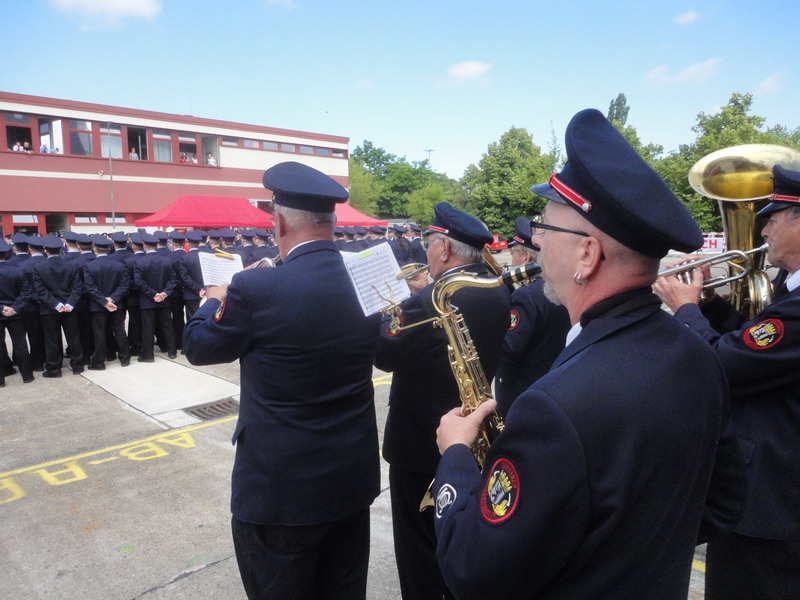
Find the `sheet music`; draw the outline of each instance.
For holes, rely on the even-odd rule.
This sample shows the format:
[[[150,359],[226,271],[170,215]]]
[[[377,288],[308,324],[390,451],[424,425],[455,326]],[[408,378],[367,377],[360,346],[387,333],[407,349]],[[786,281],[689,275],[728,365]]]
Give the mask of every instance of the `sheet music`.
[[[200,252],[198,255],[202,273],[204,286],[209,286],[220,285],[226,283],[230,283],[234,275],[243,269],[242,259],[240,255],[234,255],[232,259],[219,256],[205,252]]]
[[[341,253],[349,275],[365,315],[375,314],[385,308],[391,303],[398,303],[410,297],[411,291],[406,281],[402,278],[398,280],[396,276],[401,270],[389,244],[379,244],[359,253]]]

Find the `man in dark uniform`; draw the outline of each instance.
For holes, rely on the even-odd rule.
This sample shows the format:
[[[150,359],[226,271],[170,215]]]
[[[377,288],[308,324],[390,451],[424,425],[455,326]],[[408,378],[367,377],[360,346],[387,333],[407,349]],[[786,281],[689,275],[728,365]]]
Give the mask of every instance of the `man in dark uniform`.
[[[24,383],[28,383],[34,380],[32,364],[26,339],[24,324],[22,320],[22,311],[32,292],[25,275],[19,267],[11,263],[5,258],[11,252],[11,245],[0,239],[0,343],[6,359],[8,355],[5,346],[5,332],[8,331],[12,344],[12,357],[14,362],[18,367]],[[6,367],[12,367],[9,362],[0,366],[0,388],[5,386]]]
[[[60,239],[53,235],[43,237],[42,243],[47,255],[47,259],[39,262],[33,267],[32,276],[34,292],[39,301],[41,319],[45,342],[45,370],[42,377],[61,377],[63,358],[62,329],[66,338],[71,367],[73,374],[83,373],[83,355],[77,321],[74,309],[80,298],[82,291],[82,283],[76,260],[66,260],[61,257],[62,244]]]
[[[128,238],[126,234],[122,232],[115,232],[111,234],[111,239],[114,244],[114,252],[109,256],[122,263],[123,263],[134,254],[127,248],[128,242]]]
[[[11,238],[13,246],[14,255],[8,259],[8,263],[16,265],[28,260],[30,258],[30,254],[28,244],[28,236],[21,233],[14,233]]]
[[[421,233],[421,228],[412,222],[409,226],[409,229],[411,238],[409,241],[411,249],[412,261],[419,263],[426,264],[427,259],[425,250],[422,244]]]
[[[511,295],[511,323],[505,336],[501,358],[495,382],[495,394],[498,412],[505,417],[513,401],[535,381],[549,371],[552,364],[564,348],[567,333],[571,326],[567,309],[547,299],[544,294],[544,280],[539,278],[516,289]],[[516,234],[510,245],[512,261],[514,267],[535,261],[536,251],[532,244],[530,219],[520,216],[515,222]]]
[[[84,268],[96,258],[92,248],[92,238],[87,234],[78,232],[75,236],[77,246],[80,253],[72,258],[76,263],[75,267],[80,276],[82,293],[79,301],[74,310],[81,341],[81,346],[84,357],[87,362],[94,352],[94,341],[92,329],[90,306],[90,300],[83,283]],[[69,253],[63,256],[66,260]],[[66,352],[69,354],[69,347]]]
[[[41,321],[39,301],[34,288],[32,274],[34,266],[45,260],[42,237],[36,236],[27,237],[30,256],[28,260],[17,263],[24,273],[31,291],[29,298],[22,310],[22,317],[28,341],[29,350],[34,372],[44,372],[45,350],[44,334]]]
[[[138,362],[154,362],[154,346],[155,324],[157,319],[163,334],[166,350],[170,359],[177,358],[176,343],[168,299],[177,284],[177,277],[168,257],[160,255],[156,252],[158,240],[155,236],[148,234],[140,234],[145,250],[144,257],[134,259],[134,283],[139,292],[139,305],[141,313],[141,355],[137,358]]]
[[[382,456],[391,464],[389,472],[395,552],[403,599],[416,600],[450,597],[436,565],[432,510],[419,511],[420,503],[432,480],[439,457],[435,442],[435,431],[442,413],[461,404],[459,391],[448,360],[446,332],[430,323],[399,330],[387,316],[382,323],[375,364],[380,369],[393,372]],[[426,233],[428,246],[427,255],[431,276],[435,280],[462,271],[482,276],[489,275],[481,251],[491,236],[479,220],[443,202],[435,206],[435,219]],[[497,369],[503,337],[509,325],[509,290],[503,286],[489,289],[465,288],[453,294],[452,302],[464,318],[488,381],[492,380]],[[401,305],[402,315],[400,325],[406,327],[437,316],[432,303],[433,284],[427,284],[427,275],[422,274],[408,283],[416,293]]]
[[[340,226],[336,226],[334,230],[334,241],[336,245],[337,250],[342,251],[346,242],[344,228]]]
[[[331,178],[307,166],[288,161],[266,170],[263,185],[274,192],[276,237],[284,263],[281,267],[245,270],[234,276],[231,285],[208,288],[208,300],[185,326],[184,349],[191,364],[212,364],[240,359],[242,391],[239,417],[233,438],[237,446],[232,485],[233,538],[244,587],[250,599],[365,599],[369,552],[369,507],[379,492],[379,457],[372,382],[372,364],[378,321],[364,317],[339,252],[332,241],[335,202],[345,202],[348,192]]]
[[[204,283],[199,258],[199,246],[202,240],[202,235],[196,231],[190,231],[185,235],[189,246],[189,251],[183,255],[177,265],[180,279],[187,323],[199,308],[200,301],[205,295]]]
[[[271,236],[266,229],[258,228],[254,230],[256,237],[253,238],[256,245],[251,251],[251,256],[254,262],[264,258],[275,259],[278,255],[278,247],[272,244]]]
[[[409,243],[405,238],[405,229],[402,225],[396,224],[389,227],[389,243],[397,261],[401,267],[414,261],[412,249]]]
[[[91,325],[94,341],[94,350],[88,361],[88,370],[104,370],[107,353],[107,332],[111,330],[117,350],[120,363],[123,367],[130,365],[130,347],[125,333],[124,312],[119,307],[130,286],[130,274],[123,262],[112,260],[108,254],[112,241],[98,235],[94,240],[97,259],[88,263],[84,269],[83,277],[85,290],[90,300]]]
[[[157,230],[152,233],[157,238],[158,242],[156,248],[156,253],[162,256],[169,257],[170,253],[171,253],[169,247],[168,249],[169,235],[167,232],[161,230]]]
[[[183,286],[180,275],[180,259],[185,253],[184,248],[185,234],[177,230],[169,233],[168,236],[172,247],[168,256],[172,264],[177,280],[177,284],[169,298],[170,310],[173,326],[176,345],[176,349],[180,351],[182,348],[182,338],[185,320]]]
[[[566,306],[573,324],[566,347],[548,372],[512,403],[503,431],[490,448],[481,473],[469,448],[480,423],[496,403],[490,399],[465,418],[453,410],[441,420],[437,441],[442,454],[435,480],[437,555],[445,579],[460,599],[517,597],[553,599],[619,598],[686,599],[695,545],[712,532],[729,528],[740,516],[746,497],[743,461],[727,418],[728,389],[723,368],[707,344],[666,312],[650,287],[658,273],[660,260],[671,248],[689,252],[702,246],[703,236],[682,204],[599,111],[589,109],[575,115],[565,131],[567,162],[563,170],[534,190],[548,199],[541,223],[532,223],[548,296]]]
[[[383,243],[388,243],[388,240],[385,236],[387,228],[379,225],[369,226],[368,230],[369,246],[371,247]]]
[[[135,283],[135,270],[137,262],[144,258],[145,254],[142,238],[142,234],[136,233],[132,233],[129,237],[132,255],[124,259],[125,264],[129,271],[131,283],[128,294],[126,298],[126,304],[128,315],[128,324],[127,335],[131,350],[131,356],[140,356],[142,347],[142,326],[140,300],[141,295]]]
[[[732,393],[732,422],[746,457],[750,491],[745,516],[729,535],[707,544],[706,598],[713,600],[780,599],[797,597],[800,592],[800,172],[787,170],[778,165],[773,168],[774,192],[770,203],[757,214],[770,218],[761,232],[768,245],[768,263],[779,268],[773,302],[754,318],[747,321],[727,302],[715,295],[701,301],[703,274],[700,269],[695,270],[691,284],[682,283],[675,277],[660,278],[653,288],[675,313],[675,317],[700,335],[714,347],[727,373]]]

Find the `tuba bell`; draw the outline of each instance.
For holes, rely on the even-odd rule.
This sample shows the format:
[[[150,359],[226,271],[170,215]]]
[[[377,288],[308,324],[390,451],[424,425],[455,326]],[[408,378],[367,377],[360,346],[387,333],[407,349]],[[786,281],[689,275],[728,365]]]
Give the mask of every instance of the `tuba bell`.
[[[704,196],[718,201],[727,250],[737,250],[748,253],[751,263],[749,273],[744,277],[731,281],[729,301],[735,309],[747,318],[751,318],[763,310],[772,298],[771,283],[764,269],[765,253],[752,253],[752,249],[763,246],[763,239],[760,234],[763,225],[755,214],[768,203],[767,198],[773,193],[772,167],[777,164],[793,170],[800,170],[800,151],[782,146],[766,144],[745,144],[722,149],[708,154],[693,165],[688,174],[689,183],[694,190]]]

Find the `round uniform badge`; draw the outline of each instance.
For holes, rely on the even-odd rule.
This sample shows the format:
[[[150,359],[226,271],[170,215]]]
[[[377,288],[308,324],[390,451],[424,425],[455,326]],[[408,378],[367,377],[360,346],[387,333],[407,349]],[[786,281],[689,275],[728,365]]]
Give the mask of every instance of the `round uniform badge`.
[[[436,517],[441,518],[444,512],[449,506],[453,505],[457,497],[457,492],[451,484],[444,484],[440,489],[437,495],[436,502]]]
[[[781,320],[775,319],[767,319],[745,330],[742,335],[744,343],[752,349],[761,350],[767,349],[774,346],[783,338],[784,332],[784,326]]]
[[[224,313],[226,302],[224,299],[220,304],[221,305],[217,308],[212,317],[214,322],[218,322],[222,317]]]
[[[514,309],[510,311],[510,324],[508,328],[508,332],[514,330],[518,325],[520,321],[520,314],[518,310]]]
[[[499,523],[509,518],[515,512],[519,499],[520,486],[519,477],[515,467],[509,460],[500,457],[491,468],[489,477],[480,499],[480,507],[483,518],[490,523]]]
[[[387,336],[393,336],[397,335],[400,331],[404,323],[404,316],[401,312],[401,314],[391,319],[390,323],[385,332]]]

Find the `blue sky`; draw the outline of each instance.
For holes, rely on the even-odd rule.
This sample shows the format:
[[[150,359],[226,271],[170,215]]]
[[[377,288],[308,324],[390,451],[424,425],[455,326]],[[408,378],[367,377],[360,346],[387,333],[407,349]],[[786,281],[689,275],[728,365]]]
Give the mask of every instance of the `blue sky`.
[[[703,0],[695,2],[588,1],[356,0],[30,0],[6,5],[6,57],[0,68],[0,90],[347,136],[352,150],[365,140],[414,162],[430,157],[433,169],[457,178],[512,126],[527,128],[539,145],[546,149],[553,131],[562,146],[565,126],[575,112],[592,106],[606,113],[610,100],[625,92],[630,108],[628,123],[636,127],[643,142],[660,143],[669,151],[696,138],[691,130],[698,112],[718,111],[735,91],[754,94],[753,112],[790,128],[800,126],[798,59],[792,45],[800,9],[795,0]]]

